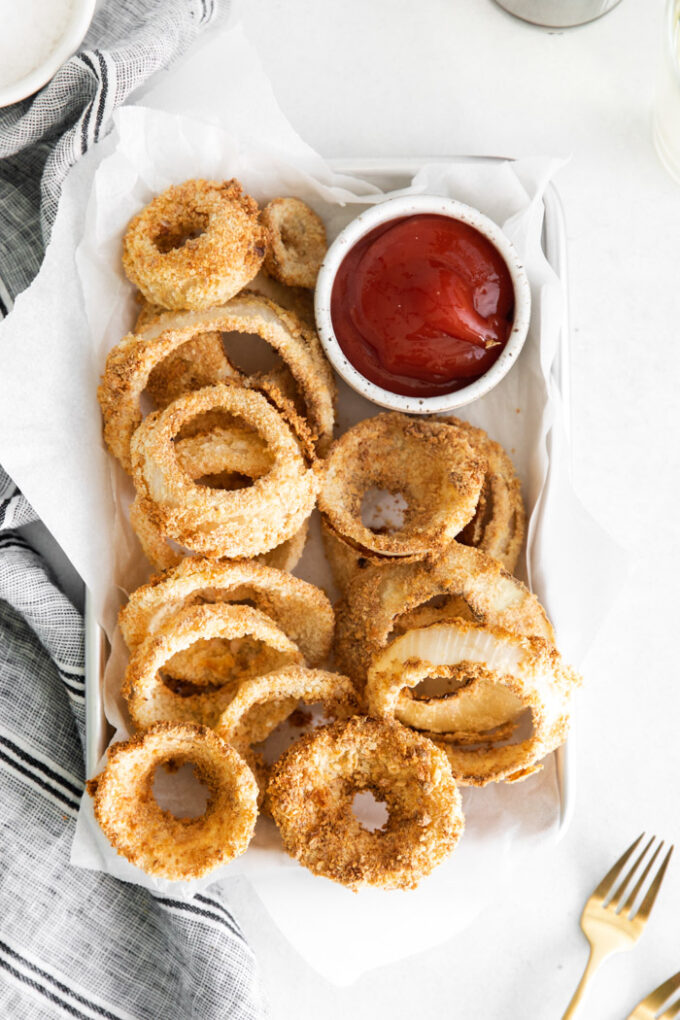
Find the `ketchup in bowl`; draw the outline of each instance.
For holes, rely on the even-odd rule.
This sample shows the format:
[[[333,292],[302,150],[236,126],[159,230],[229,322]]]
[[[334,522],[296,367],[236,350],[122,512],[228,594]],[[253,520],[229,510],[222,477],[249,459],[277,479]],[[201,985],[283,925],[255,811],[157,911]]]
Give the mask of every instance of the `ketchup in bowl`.
[[[470,225],[448,216],[425,213],[395,219],[376,227],[353,246],[340,264],[333,283],[330,311],[334,334],[345,356],[366,379],[395,394],[422,397],[437,396],[463,388],[484,374],[498,359],[511,333],[516,305],[511,275],[501,254],[482,233]]]

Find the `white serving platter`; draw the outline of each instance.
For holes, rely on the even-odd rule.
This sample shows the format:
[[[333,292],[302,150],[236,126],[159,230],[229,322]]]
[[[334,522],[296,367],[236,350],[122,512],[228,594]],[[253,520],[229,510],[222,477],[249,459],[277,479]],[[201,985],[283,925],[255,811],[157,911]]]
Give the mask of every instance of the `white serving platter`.
[[[102,756],[109,742],[112,730],[105,716],[102,692],[103,674],[109,651],[108,642],[94,615],[92,600],[86,591],[85,609],[86,713],[86,768],[88,778],[97,773]],[[559,353],[553,370],[554,378],[562,397],[565,430],[570,436],[570,356],[568,310],[568,295],[565,222],[562,204],[557,189],[550,183],[543,194],[544,218],[542,244],[547,259],[560,281],[565,299],[563,316],[560,324]],[[426,164],[463,162],[473,163],[501,162],[501,157],[462,157],[440,156],[373,159],[365,158],[338,159],[329,161],[332,171],[358,177],[386,191],[393,191],[407,186],[420,168]],[[573,757],[574,740],[573,727],[568,742],[555,752],[556,772],[560,803],[558,838],[562,836],[568,827],[574,807]]]

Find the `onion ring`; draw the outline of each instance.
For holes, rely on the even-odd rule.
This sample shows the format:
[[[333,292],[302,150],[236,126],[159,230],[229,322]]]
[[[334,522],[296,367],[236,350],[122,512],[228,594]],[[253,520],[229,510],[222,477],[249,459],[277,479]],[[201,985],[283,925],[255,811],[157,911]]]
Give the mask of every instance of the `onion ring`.
[[[192,550],[217,558],[254,556],[268,551],[294,535],[312,511],[318,483],[315,472],[306,466],[294,437],[283,421],[262,395],[235,385],[220,384],[182,396],[166,409],[149,415],[135,433],[132,444],[133,476],[140,499],[140,510],[164,538],[170,538]],[[183,425],[197,415],[214,409],[235,415],[253,427],[268,445],[273,461],[271,470],[248,488],[233,490],[214,489],[199,485],[180,467],[173,442]]]
[[[524,539],[526,515],[521,493],[521,486],[510,458],[501,445],[490,438],[485,431],[457,418],[448,417],[440,419],[463,431],[470,445],[486,462],[485,478],[477,510],[474,517],[455,539],[460,543],[475,546],[498,560],[511,573],[515,568]]]
[[[149,302],[171,309],[204,309],[227,300],[239,292],[256,276],[265,256],[266,232],[260,223],[257,202],[243,192],[241,185],[235,180],[225,182],[190,180],[172,187],[156,197],[130,222],[123,240],[123,267],[129,279],[137,286]]]
[[[539,636],[554,643],[554,632],[538,599],[517,579],[508,573],[498,562],[480,551],[454,542],[439,556],[425,562],[368,568],[351,587],[345,599],[336,608],[336,634],[335,649],[338,668],[358,682],[364,681],[372,661],[391,640],[399,617],[444,595],[459,597],[466,602],[478,622],[503,628],[514,633]]]
[[[363,548],[389,556],[401,556],[433,552],[447,545],[474,515],[483,480],[483,461],[475,455],[463,436],[449,425],[430,420],[415,420],[399,413],[384,413],[360,422],[334,442],[325,462],[318,507],[339,534]],[[403,492],[407,501],[403,526],[394,532],[380,533],[371,530],[361,522],[363,496],[371,487],[395,494]]]
[[[480,666],[482,671],[450,700],[448,714],[451,725],[484,729],[517,718],[523,707],[530,710],[534,729],[531,737],[516,744],[471,748],[461,747],[450,741],[440,743],[449,759],[454,777],[463,785],[483,786],[497,781],[516,782],[541,769],[541,760],[564,742],[567,734],[572,696],[581,681],[577,674],[564,664],[554,646],[543,638],[522,636],[498,628],[457,621],[411,631],[396,639],[377,657],[369,671],[366,690],[370,711],[378,717],[390,719],[401,714],[402,700],[399,695],[405,687],[413,688],[428,676],[437,675],[441,666]],[[417,718],[425,726],[432,717],[430,707],[424,702]],[[495,700],[485,706],[483,698],[496,694]]]
[[[288,666],[274,673],[265,674],[242,683],[236,695],[215,726],[219,735],[243,754],[251,745],[264,741],[279,723],[278,717],[268,718],[260,711],[252,713],[252,709],[293,699],[292,711],[300,700],[309,706],[320,702],[325,711],[333,715],[334,719],[346,718],[357,713],[359,704],[355,688],[351,680],[338,674],[297,666]]]
[[[180,546],[164,538],[161,532],[145,509],[148,501],[136,497],[129,509],[130,522],[146,557],[155,569],[160,570],[170,569],[180,564],[184,558],[193,556],[196,551]],[[307,539],[309,527],[309,518],[293,536],[272,549],[253,558],[255,562],[287,572],[293,571],[301,558]]]
[[[307,582],[275,569],[248,561],[216,563],[189,557],[173,570],[137,589],[119,614],[118,621],[126,645],[132,652],[148,637],[167,624],[180,609],[208,603],[226,604],[247,599],[258,609],[266,614],[299,648],[308,664],[316,667],[326,660],[330,651],[334,625],[334,613],[328,598],[322,590]]]
[[[236,693],[240,679],[225,679],[221,687],[183,696],[174,692],[163,681],[160,674],[173,658],[199,641],[209,641],[216,638],[229,641],[252,637],[263,643],[270,653],[260,656],[261,672],[268,672],[292,663],[303,664],[303,658],[298,648],[271,619],[261,612],[248,606],[229,604],[211,604],[181,609],[137,647],[130,660],[125,675],[122,691],[135,729],[143,729],[161,721],[186,721],[213,726]]]
[[[261,220],[267,231],[268,245],[263,266],[268,274],[288,286],[314,289],[316,279],[327,248],[326,231],[322,220],[306,203],[297,198],[275,198],[266,205],[261,214]]]
[[[163,408],[183,393],[227,380],[240,380],[241,374],[228,360],[224,352],[221,332],[202,333],[176,349],[150,371],[146,387],[146,391],[156,408]],[[172,324],[174,315],[157,306],[144,301],[132,332],[139,334],[149,327],[157,325],[164,314],[168,316],[166,322]]]
[[[207,333],[234,332],[259,336],[277,351],[284,360],[301,395],[310,429],[316,441],[323,444],[329,441],[333,431],[335,385],[330,367],[322,354],[318,338],[292,314],[265,298],[255,294],[242,294],[224,305],[201,312],[187,312],[161,316],[149,324],[141,334],[129,333],[109,353],[98,394],[104,421],[104,438],[111,452],[129,473],[131,468],[130,447],[132,436],[142,420],[140,399],[153,369],[189,341]]]
[[[282,721],[281,715],[291,716],[301,702],[309,706],[320,703],[325,716],[336,720],[348,718],[359,712],[359,701],[353,684],[348,678],[320,670],[294,666],[245,681],[241,684],[235,697],[216,724],[215,729],[222,738],[236,748],[252,769],[258,783],[263,810],[269,814],[269,807],[265,800],[267,783],[272,770],[261,753],[254,751],[252,745],[264,742]]]
[[[453,425],[486,464],[483,483],[474,516],[455,538],[458,543],[478,548],[497,559],[510,573],[514,570],[523,543],[525,530],[525,514],[520,485],[510,458],[499,444],[489,438],[484,431],[456,418],[437,418],[435,421]],[[381,566],[393,562],[393,558],[367,548],[340,534],[327,518],[322,515],[322,537],[335,582],[342,594],[346,594],[354,580],[370,566]],[[399,558],[399,563],[412,563],[424,558],[423,554]]]
[[[106,765],[101,774],[87,783],[87,788],[94,801],[94,813],[101,828],[117,852],[150,875],[182,880],[201,877],[245,852],[253,834],[257,816],[257,785],[249,768],[236,752],[209,729],[197,725],[160,723],[142,734],[108,748]],[[174,765],[194,764],[196,776],[210,789],[210,798],[203,816],[192,818],[180,818],[161,808],[154,797],[152,788],[156,767],[170,762]]]
[[[419,562],[424,558],[420,555],[393,557],[389,557],[358,547],[337,532],[325,517],[321,514],[321,532],[324,549],[335,583],[342,595],[346,595],[355,580],[365,572],[369,567],[380,566],[397,563],[403,564]]]
[[[432,742],[399,725],[365,717],[357,717],[317,729],[296,742],[273,767],[266,798],[287,852],[314,873],[356,889],[363,885],[394,889],[413,888],[454,850],[464,828],[460,796],[444,754]],[[371,832],[363,827],[352,813],[353,794],[368,789],[388,807],[389,818],[382,829]]]
[[[219,427],[207,432],[198,432],[188,437],[175,440],[174,447],[178,463],[181,469],[195,481],[206,476],[214,476],[226,473],[242,475],[254,480],[267,474],[272,466],[273,460],[265,442],[257,433],[234,424],[227,427]]]
[[[294,313],[311,331],[315,331],[315,322],[313,293],[302,287],[290,287],[283,284],[268,275],[263,270],[248,286],[248,292],[259,294],[271,300],[281,307]]]

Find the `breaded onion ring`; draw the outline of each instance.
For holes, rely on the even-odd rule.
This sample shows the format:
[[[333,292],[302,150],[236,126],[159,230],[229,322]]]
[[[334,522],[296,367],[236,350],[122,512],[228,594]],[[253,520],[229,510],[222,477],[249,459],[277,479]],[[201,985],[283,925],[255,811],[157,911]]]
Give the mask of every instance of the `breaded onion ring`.
[[[322,219],[301,199],[288,197],[275,199],[266,205],[261,214],[261,220],[267,231],[268,244],[264,262],[264,267],[267,273],[284,284],[293,287],[314,288],[319,270],[327,249],[326,231]]]
[[[313,331],[315,327],[314,302],[313,292],[303,287],[288,287],[262,271],[248,287],[248,291],[268,298],[284,309],[291,311],[308,327]]]
[[[247,600],[273,620],[298,647],[309,665],[318,666],[326,660],[330,651],[334,626],[334,613],[328,598],[322,590],[307,582],[278,570],[249,561],[216,563],[197,558],[187,558],[176,568],[152,580],[132,593],[127,604],[119,613],[119,625],[128,648],[133,651],[149,636],[168,623],[181,608],[209,603],[232,603]]]
[[[123,242],[123,266],[127,276],[140,290],[149,302],[171,309],[203,309],[227,301],[245,287],[256,275],[264,259],[266,244],[266,232],[260,223],[257,202],[243,192],[241,185],[235,180],[225,182],[189,180],[181,184],[172,186],[152,200],[129,224]]]
[[[554,632],[538,599],[517,579],[504,570],[498,562],[480,551],[454,542],[439,556],[425,562],[402,565],[396,561],[393,565],[368,568],[351,586],[345,599],[336,608],[336,634],[335,649],[338,668],[358,682],[365,680],[371,662],[391,640],[400,617],[434,599],[450,596],[464,599],[479,623],[502,627],[514,633],[540,636],[550,642],[554,642]]]
[[[107,764],[101,774],[88,782],[87,788],[94,801],[94,812],[98,822],[113,847],[129,861],[151,875],[180,880],[198,878],[244,853],[252,837],[257,817],[257,787],[253,774],[237,752],[206,727],[188,724],[161,723],[143,733],[109,748]],[[205,812],[199,817],[181,818],[160,807],[153,794],[153,781],[157,767],[170,762],[174,765],[193,764],[197,778],[209,788],[210,796]]]
[[[474,515],[482,484],[484,464],[463,437],[449,425],[432,420],[413,419],[399,413],[384,413],[360,422],[334,442],[326,459],[319,498],[319,507],[339,534],[363,548],[389,556],[401,556],[433,552],[447,545]],[[363,496],[371,488],[404,494],[407,502],[402,528],[379,534],[365,526],[361,519]]]
[[[451,741],[440,743],[449,759],[454,777],[464,785],[483,786],[491,782],[522,780],[542,768],[541,760],[564,742],[567,734],[572,696],[581,681],[578,675],[564,664],[554,646],[543,638],[520,636],[501,629],[457,621],[411,631],[397,638],[377,657],[369,670],[366,693],[371,714],[388,719],[400,716],[403,703],[400,695],[404,688],[414,688],[427,677],[440,675],[441,667],[464,666],[468,672],[479,669],[478,676],[450,698],[449,719],[451,726],[484,730],[517,718],[524,707],[531,711],[533,734],[519,743],[471,748],[460,746]],[[425,702],[420,704],[418,722],[426,726],[432,719],[432,706]]]
[[[224,683],[216,689],[212,687],[184,696],[175,692],[164,683],[161,675],[173,658],[199,642],[209,642],[213,639],[229,641],[253,638],[265,646],[258,654],[256,662],[259,672],[269,672],[289,664],[302,664],[304,660],[296,644],[263,613],[248,606],[229,604],[211,604],[181,609],[137,647],[131,658],[126,671],[122,690],[135,729],[144,729],[160,721],[187,721],[213,726],[235,695],[240,680],[247,678],[249,673],[221,677]]]
[[[147,502],[136,497],[130,507],[130,522],[146,557],[152,566],[158,570],[167,570],[179,565],[184,558],[193,555],[195,551],[171,542],[163,537],[159,528],[144,509]],[[293,536],[267,552],[254,557],[254,561],[286,572],[293,572],[301,557],[307,540],[309,525],[309,518]]]
[[[222,384],[182,396],[166,409],[149,415],[135,433],[132,444],[133,475],[140,501],[139,509],[164,538],[169,538],[190,549],[216,558],[252,556],[269,551],[296,533],[313,509],[317,487],[317,475],[305,463],[290,429],[262,395],[235,385]],[[196,483],[179,465],[173,439],[194,416],[217,409],[237,417],[253,427],[267,444],[272,457],[272,468],[250,487],[233,490],[213,489]]]
[[[359,703],[355,688],[351,680],[338,674],[297,666],[289,666],[281,670],[244,681],[240,686],[236,695],[215,726],[216,732],[245,755],[250,746],[264,741],[279,723],[278,714],[269,719],[262,713],[261,708],[292,700],[291,712],[300,701],[308,705],[321,704],[326,712],[336,719],[345,718],[358,713]],[[258,711],[253,714],[252,709],[257,707]]]
[[[521,486],[510,458],[501,445],[490,438],[485,431],[457,418],[448,417],[440,419],[461,430],[472,447],[486,462],[485,477],[475,516],[456,538],[458,542],[478,548],[495,558],[511,573],[515,568],[524,539],[526,514],[521,493]]]
[[[396,562],[402,564],[419,562],[424,558],[420,555],[397,557],[389,557],[358,547],[337,532],[325,517],[321,514],[321,532],[324,549],[335,583],[342,594],[346,595],[354,581],[370,567],[388,565]]]
[[[186,312],[154,319],[141,333],[129,333],[109,353],[98,395],[104,421],[104,436],[107,446],[126,471],[130,471],[130,441],[142,418],[140,399],[153,369],[185,344],[207,333],[232,332],[259,336],[277,351],[285,362],[301,397],[309,427],[315,440],[322,444],[329,441],[333,431],[335,386],[331,369],[324,357],[317,336],[292,314],[265,298],[254,294],[242,294],[224,305],[201,312]]]
[[[525,533],[525,513],[519,480],[510,459],[501,446],[489,438],[483,430],[454,418],[438,418],[436,422],[443,422],[456,428],[458,437],[462,435],[485,464],[484,479],[474,516],[456,537],[457,542],[478,548],[497,559],[509,572],[513,571],[520,553]],[[335,582],[344,595],[357,576],[369,567],[390,564],[392,558],[363,546],[340,534],[326,518],[322,516],[322,537]],[[409,563],[424,559],[424,553],[398,559],[400,563]]]
[[[202,333],[175,350],[151,370],[145,390],[157,408],[165,407],[183,393],[222,381],[239,380],[242,374],[229,362],[224,352],[221,332]],[[158,306],[144,302],[137,318],[133,332],[140,335],[147,327],[158,324],[163,315],[168,316],[164,321],[171,325],[174,320],[174,313],[168,312]]]
[[[204,477],[235,474],[254,480],[267,474],[273,464],[273,459],[265,441],[256,433],[235,423],[227,427],[217,427],[210,431],[197,432],[185,438],[179,438],[173,441],[179,467],[195,481]],[[226,488],[230,486],[217,486]]]
[[[363,885],[394,889],[413,888],[453,851],[464,829],[460,795],[444,754],[430,741],[397,724],[359,716],[318,729],[297,741],[273,767],[266,798],[287,852],[313,872],[355,889]],[[390,817],[381,829],[370,832],[360,824],[351,809],[355,793],[370,790],[378,801],[385,801]]]

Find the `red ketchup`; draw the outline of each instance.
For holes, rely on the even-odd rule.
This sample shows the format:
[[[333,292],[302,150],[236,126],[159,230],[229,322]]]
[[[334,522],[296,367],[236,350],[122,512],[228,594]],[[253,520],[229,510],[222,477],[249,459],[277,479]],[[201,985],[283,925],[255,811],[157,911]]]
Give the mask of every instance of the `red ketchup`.
[[[499,357],[511,331],[514,314],[514,290],[506,262],[491,242],[475,228],[444,215],[422,214],[392,220],[368,233],[347,253],[335,277],[331,299],[331,315],[334,333],[344,354],[363,376],[392,393],[422,397],[441,395],[461,388],[483,375]]]

